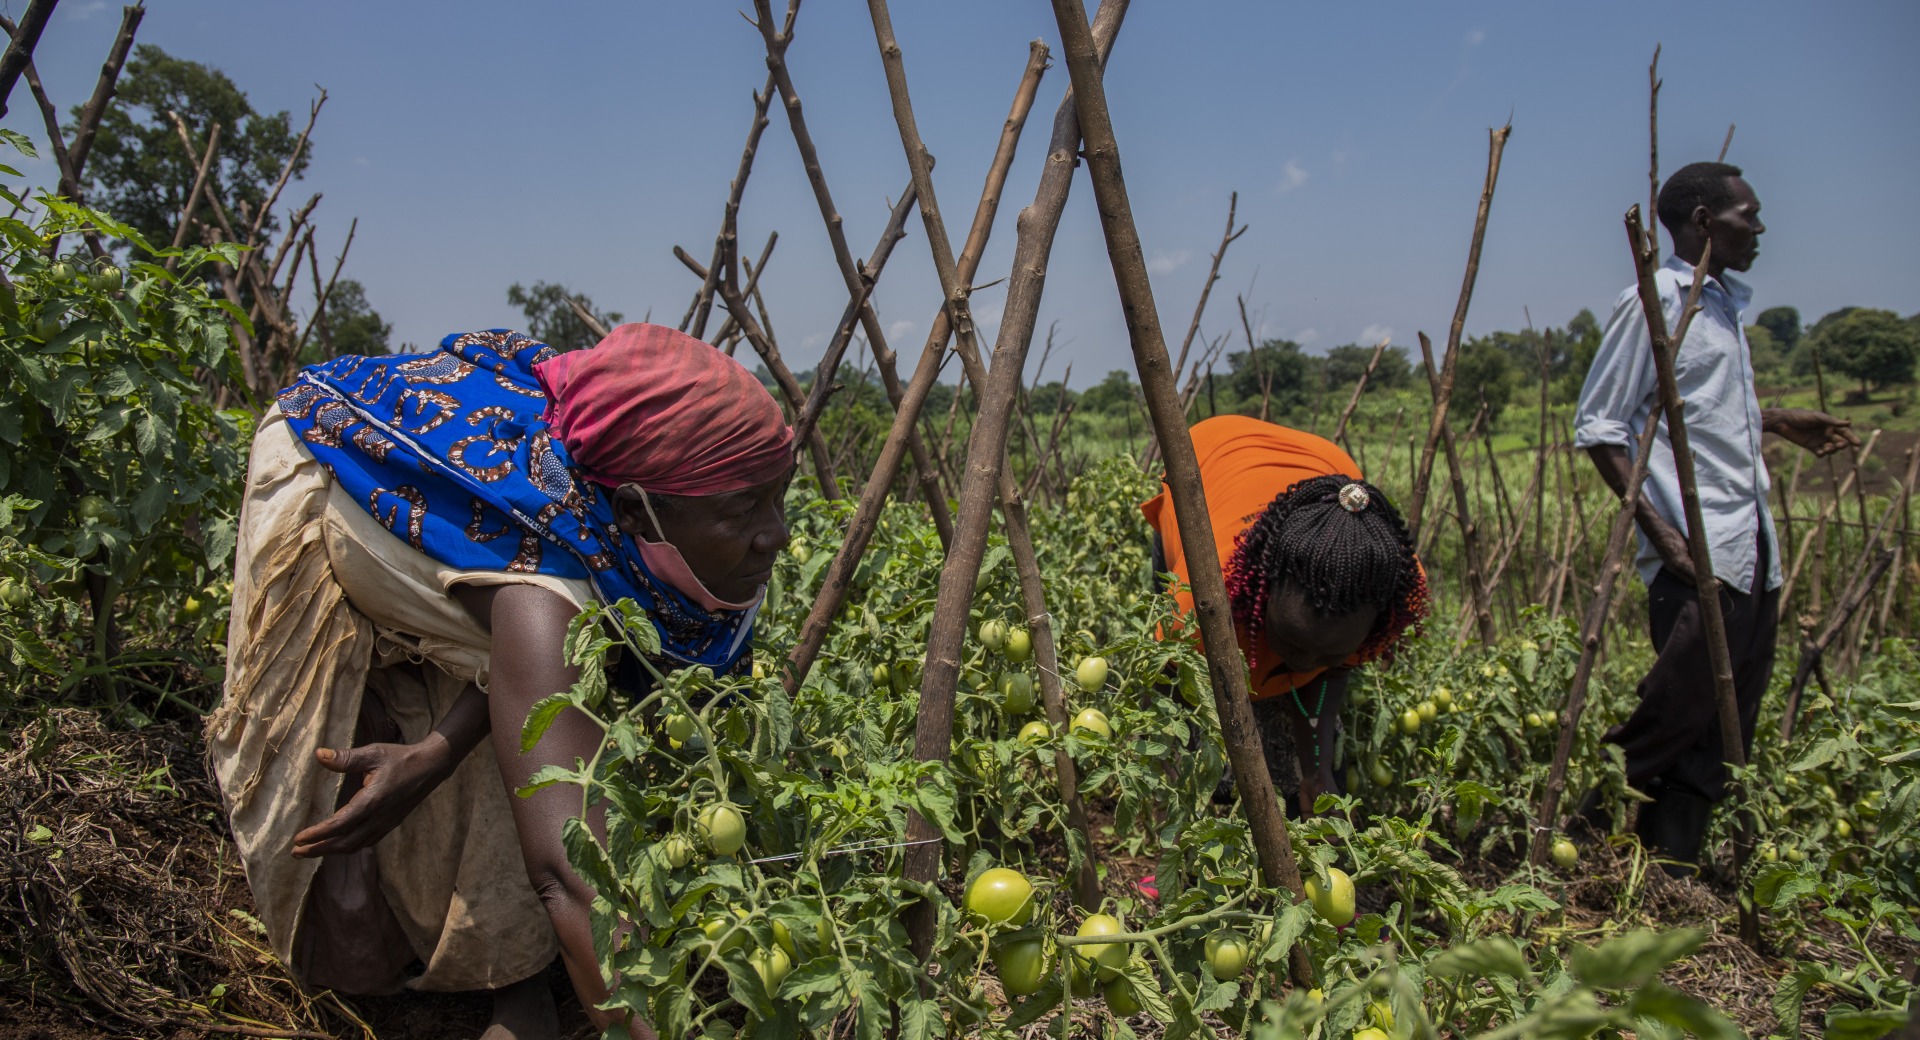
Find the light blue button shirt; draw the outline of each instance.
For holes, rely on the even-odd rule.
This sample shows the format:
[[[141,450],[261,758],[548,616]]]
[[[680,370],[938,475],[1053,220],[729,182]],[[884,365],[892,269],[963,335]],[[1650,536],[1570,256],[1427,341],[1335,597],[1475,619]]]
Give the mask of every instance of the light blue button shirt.
[[[1769,546],[1778,546],[1768,504],[1770,481],[1762,452],[1762,418],[1741,317],[1751,299],[1751,288],[1731,275],[1704,280],[1699,311],[1676,353],[1675,366],[1714,571],[1727,587],[1750,593],[1759,546],[1755,533],[1763,532]],[[1657,375],[1636,287],[1619,295],[1583,387],[1575,415],[1574,446],[1625,445],[1631,454],[1650,412],[1658,405]],[[1643,492],[1657,512],[1684,535],[1687,531],[1668,431],[1663,421],[1656,438]],[[1671,257],[1654,275],[1669,330],[1676,328],[1692,278],[1692,265]],[[1643,580],[1650,583],[1662,564],[1660,557],[1642,531],[1636,563]],[[1771,551],[1766,589],[1783,584],[1778,550]]]

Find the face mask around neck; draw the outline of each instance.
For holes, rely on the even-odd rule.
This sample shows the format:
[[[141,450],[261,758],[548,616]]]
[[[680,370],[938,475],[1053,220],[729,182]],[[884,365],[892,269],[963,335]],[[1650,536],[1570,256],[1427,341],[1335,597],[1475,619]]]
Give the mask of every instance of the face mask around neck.
[[[715,595],[698,579],[678,548],[666,541],[653,542],[636,535],[631,535],[647,568],[653,576],[669,585],[707,610],[740,611],[750,609],[760,603],[765,593],[765,586],[761,587],[751,599],[743,602],[729,602]],[[622,489],[637,492],[657,533],[664,531],[651,505],[649,494],[637,484],[628,484]]]

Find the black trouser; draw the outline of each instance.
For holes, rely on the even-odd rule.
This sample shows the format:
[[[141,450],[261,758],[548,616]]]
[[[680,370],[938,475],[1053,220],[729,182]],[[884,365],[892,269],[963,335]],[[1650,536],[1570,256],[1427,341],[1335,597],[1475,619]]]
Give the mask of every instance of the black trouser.
[[[1605,740],[1623,747],[1628,783],[1657,800],[1670,793],[1712,801],[1722,799],[1727,776],[1711,662],[1696,589],[1663,567],[1648,588],[1650,631],[1657,658],[1638,688],[1639,704],[1629,718],[1606,733]],[[1761,533],[1751,591],[1743,594],[1721,585],[1720,596],[1745,749],[1751,752],[1761,699],[1770,683],[1776,641],[1779,589],[1766,590],[1770,547]]]

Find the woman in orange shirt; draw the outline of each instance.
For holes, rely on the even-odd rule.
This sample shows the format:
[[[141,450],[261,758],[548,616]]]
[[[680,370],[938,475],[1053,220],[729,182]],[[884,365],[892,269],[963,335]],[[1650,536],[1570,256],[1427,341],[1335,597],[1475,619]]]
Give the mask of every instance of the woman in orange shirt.
[[[1333,775],[1335,724],[1343,704],[1351,668],[1390,656],[1401,636],[1428,612],[1427,584],[1405,524],[1385,495],[1362,479],[1358,465],[1335,444],[1317,436],[1243,416],[1225,415],[1201,421],[1191,429],[1218,554],[1223,564],[1239,646],[1249,668],[1250,687],[1274,781],[1308,813],[1320,792],[1339,790]],[[1155,533],[1154,572],[1172,575],[1179,611],[1193,611],[1188,568],[1168,489],[1141,507]]]

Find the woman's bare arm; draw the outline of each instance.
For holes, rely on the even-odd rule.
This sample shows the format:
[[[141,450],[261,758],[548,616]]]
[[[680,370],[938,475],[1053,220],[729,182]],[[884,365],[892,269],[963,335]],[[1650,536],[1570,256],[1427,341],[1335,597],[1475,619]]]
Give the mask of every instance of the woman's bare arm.
[[[531,752],[520,753],[522,727],[533,704],[548,695],[570,689],[580,670],[565,663],[562,650],[568,626],[578,610],[553,591],[529,584],[458,589],[456,596],[492,633],[491,678],[489,688],[492,740],[502,779],[510,793],[522,788],[536,772],[549,763],[569,767],[594,755],[604,736],[594,722],[576,710],[561,713]],[[593,891],[569,867],[562,839],[565,822],[580,815],[580,792],[571,785],[555,784],[524,798],[512,794],[510,801],[528,874],[552,921],[571,981],[597,1030],[618,1024],[621,1017],[593,1009],[608,996],[593,947],[589,911]],[[653,1032],[636,1017],[627,1023],[633,1037],[653,1040]],[[595,810],[586,821],[604,839],[604,814]]]

